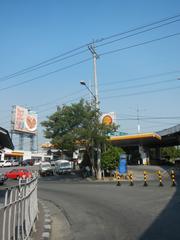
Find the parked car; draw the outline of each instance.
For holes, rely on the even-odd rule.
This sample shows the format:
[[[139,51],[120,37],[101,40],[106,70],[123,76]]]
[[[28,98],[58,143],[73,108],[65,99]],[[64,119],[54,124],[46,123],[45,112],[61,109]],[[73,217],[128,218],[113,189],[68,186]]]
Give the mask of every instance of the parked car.
[[[27,178],[32,178],[32,172],[27,169],[21,168],[14,168],[16,169],[12,169],[11,171],[5,173],[5,177],[8,178],[12,179]]]
[[[12,166],[12,162],[8,160],[1,160],[0,163],[0,167],[11,167]]]
[[[12,160],[12,166],[19,166],[19,161],[17,160]]]
[[[50,163],[48,162],[41,162],[39,166],[39,174],[42,176],[49,175],[53,175],[53,169]]]
[[[72,171],[72,163],[70,161],[66,160],[58,160],[55,162],[55,166],[54,171],[55,173],[60,175],[61,174],[71,173]]]
[[[5,173],[0,172],[0,185],[3,185],[4,183],[7,179],[4,174]]]
[[[31,159],[26,159],[22,161],[21,164],[23,166],[28,166],[26,165],[33,166],[35,161],[36,160]]]

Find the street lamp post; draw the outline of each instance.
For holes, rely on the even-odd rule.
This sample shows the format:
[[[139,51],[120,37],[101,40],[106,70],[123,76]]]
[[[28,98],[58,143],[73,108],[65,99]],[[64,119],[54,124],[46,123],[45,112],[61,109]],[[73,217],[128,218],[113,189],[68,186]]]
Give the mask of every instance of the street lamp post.
[[[102,178],[101,175],[101,158],[100,160],[101,151],[99,146],[97,146],[97,179],[101,179]],[[85,86],[90,93],[93,97],[95,101],[95,108],[96,110],[99,109],[99,103],[97,98],[91,90],[87,85],[85,82],[86,81],[80,81],[80,84]],[[94,163],[94,156],[93,158],[93,165]]]
[[[97,98],[96,97],[91,90],[87,85],[85,81],[80,81],[80,84],[85,86],[90,93],[93,97],[95,101],[95,104],[97,102]],[[97,109],[97,104],[96,107]]]

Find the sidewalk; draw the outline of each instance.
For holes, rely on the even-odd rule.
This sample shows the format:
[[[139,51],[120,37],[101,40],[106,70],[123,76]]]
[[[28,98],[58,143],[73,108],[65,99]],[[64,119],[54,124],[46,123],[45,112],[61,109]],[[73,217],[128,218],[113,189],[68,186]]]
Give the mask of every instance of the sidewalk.
[[[31,240],[71,240],[72,238],[70,231],[70,226],[65,216],[64,217],[63,209],[62,209],[57,206],[56,206],[51,202],[43,200],[39,200],[39,215],[38,219],[36,223],[36,231],[32,233]]]
[[[38,203],[38,210],[39,210],[38,214],[38,218],[35,224],[35,228],[31,235],[31,240],[50,240],[51,238],[52,221],[51,214],[50,210],[48,208],[43,201],[39,200]]]

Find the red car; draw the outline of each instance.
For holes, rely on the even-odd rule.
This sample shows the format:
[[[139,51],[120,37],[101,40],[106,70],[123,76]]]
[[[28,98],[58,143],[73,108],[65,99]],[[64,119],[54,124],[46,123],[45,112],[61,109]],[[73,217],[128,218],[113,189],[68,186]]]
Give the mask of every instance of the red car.
[[[13,169],[10,171],[5,173],[5,177],[8,178],[12,179],[27,178],[32,178],[32,173],[27,169],[19,168],[15,168],[17,169]]]

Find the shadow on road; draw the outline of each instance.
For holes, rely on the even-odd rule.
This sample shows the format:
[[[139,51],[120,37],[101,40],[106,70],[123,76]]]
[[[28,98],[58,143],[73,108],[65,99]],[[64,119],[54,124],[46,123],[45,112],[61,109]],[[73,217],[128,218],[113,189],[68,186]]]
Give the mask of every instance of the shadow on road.
[[[74,181],[78,181],[82,180],[82,177],[80,172],[78,171],[74,172],[65,174],[58,175],[56,174],[53,176],[44,176],[39,178],[40,182],[42,179],[44,183],[45,181],[50,182],[51,182],[59,180],[59,181],[63,180],[61,181],[68,181],[72,180]]]
[[[180,216],[180,176],[178,176],[176,180],[177,184],[176,189],[176,191],[172,198],[166,207],[156,219],[152,224],[143,234],[139,239],[140,240],[171,240],[171,239],[175,240],[179,240],[180,238],[180,226],[179,222]]]

